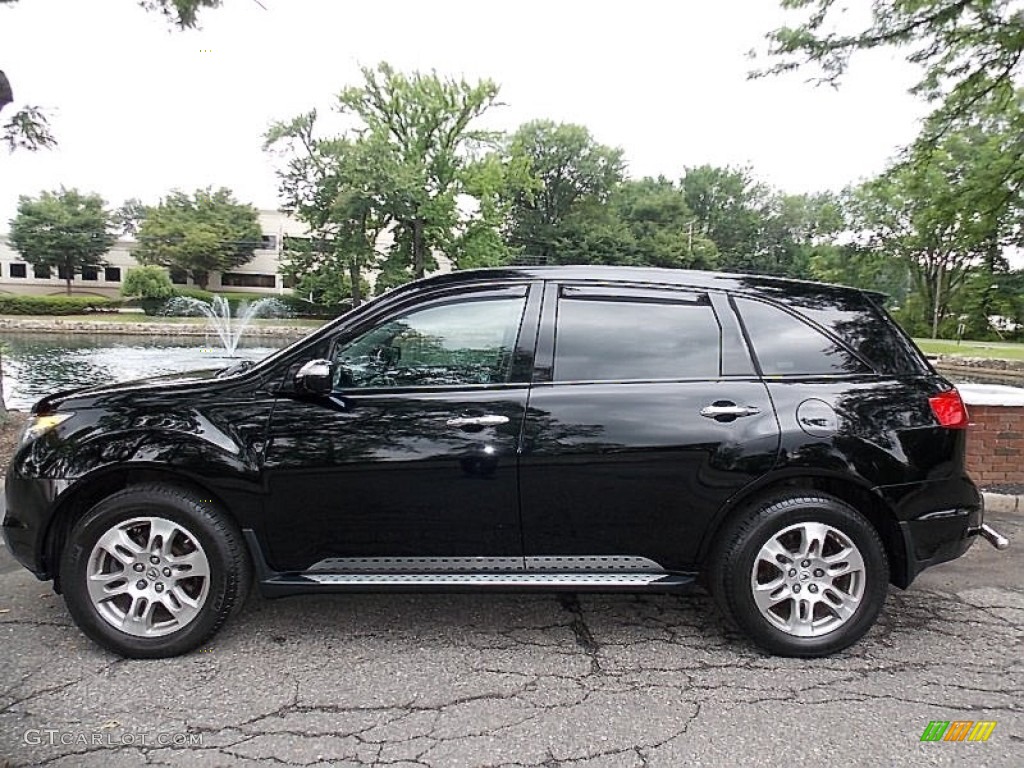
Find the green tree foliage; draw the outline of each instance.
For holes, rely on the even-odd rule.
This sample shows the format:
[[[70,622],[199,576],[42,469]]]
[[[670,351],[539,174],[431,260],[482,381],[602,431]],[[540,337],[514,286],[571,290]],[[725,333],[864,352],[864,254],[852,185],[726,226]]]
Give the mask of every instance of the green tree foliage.
[[[836,86],[849,67],[852,55],[858,51],[890,47],[904,49],[908,61],[921,66],[921,77],[911,90],[936,106],[916,142],[917,161],[930,159],[929,150],[935,148],[946,134],[971,126],[980,110],[1013,116],[1020,130],[1024,126],[1017,87],[1024,72],[1024,15],[1017,0],[874,0],[867,15],[848,14],[846,4],[830,0],[780,0],[782,7],[801,15],[800,22],[770,32],[767,54],[775,63],[751,75],[755,77],[807,67],[816,72],[816,81]],[[990,174],[989,181],[997,190],[1009,185],[1016,191],[1024,185],[1024,131],[1017,130],[1008,161],[1000,165],[1001,175]]]
[[[122,295],[128,298],[161,299],[168,299],[175,294],[174,287],[167,272],[164,268],[153,265],[145,265],[129,269],[122,285],[121,290]]]
[[[343,297],[358,307],[364,295],[362,272],[378,262],[377,243],[381,233],[393,220],[386,203],[401,173],[386,142],[373,135],[321,139],[316,136],[317,113],[314,109],[291,120],[273,124],[265,136],[265,148],[279,154],[285,164],[278,169],[279,191],[284,202],[283,209],[308,224],[312,238],[288,238],[285,243],[283,273],[295,283],[299,295],[315,294],[322,303],[337,304]]]
[[[157,265],[186,272],[201,288],[205,288],[211,271],[228,271],[251,260],[255,251],[261,244],[262,233],[258,224],[258,211],[250,205],[237,202],[230,191],[224,188],[213,191],[209,188],[197,190],[193,195],[174,190],[157,205],[145,209],[145,216],[138,228],[137,237],[138,244],[133,254],[140,263]]]
[[[166,300],[175,295],[175,288],[165,268],[154,265],[145,265],[129,269],[121,288],[121,292],[124,297],[138,300],[140,305],[147,314],[153,315],[162,307]]]
[[[726,271],[753,272],[800,277],[807,277],[811,259],[816,252],[830,243],[834,235],[844,228],[842,208],[837,198],[832,194],[800,195],[782,194],[755,179],[749,170],[705,165],[686,169],[681,185],[685,202],[693,217],[696,232],[713,242],[719,251],[718,267]]]
[[[600,221],[600,207],[609,201],[615,188],[626,178],[622,150],[597,143],[584,126],[539,120],[522,125],[508,140],[507,153],[512,158],[525,160],[536,182],[514,191],[508,217],[507,239],[510,245],[547,262],[585,259],[589,249],[584,241],[600,248],[616,238],[614,223]],[[595,231],[588,232],[588,221],[595,225]],[[567,246],[575,253],[566,253]]]
[[[933,337],[937,337],[944,318],[951,315],[951,303],[965,286],[974,266],[1000,263],[1004,247],[1021,242],[1019,193],[1001,171],[1016,159],[1007,156],[1007,146],[1017,140],[1004,121],[983,116],[970,127],[944,136],[935,147],[920,148],[879,178],[865,184],[853,194],[852,204],[855,220],[867,247],[903,260],[909,265],[917,298],[915,322],[927,325]]]
[[[298,281],[311,274],[310,291],[327,296],[326,285],[347,286],[355,305],[362,299],[362,272],[370,267],[379,270],[379,290],[423,276],[435,266],[434,251],[446,252],[462,265],[500,261],[506,250],[489,229],[502,217],[502,190],[523,175],[519,166],[488,155],[485,150],[495,142],[493,134],[474,129],[474,121],[495,102],[498,87],[488,80],[475,83],[416,72],[406,75],[385,64],[362,70],[364,83],[344,89],[337,97],[336,109],[355,125],[343,136],[318,137],[315,110],[272,125],[265,137],[265,149],[278,153],[284,164],[277,170],[284,207],[310,226],[313,244],[306,248],[299,242],[286,254],[289,273]],[[468,214],[459,209],[459,197],[470,195],[476,210]],[[390,244],[382,251],[377,251],[384,230],[391,232]]]
[[[487,79],[472,84],[464,79],[441,78],[436,72],[403,74],[384,62],[373,68],[363,67],[364,84],[343,89],[336,101],[341,114],[359,120],[361,136],[376,147],[386,147],[391,177],[384,204],[396,227],[392,257],[390,272],[405,271],[411,279],[423,277],[428,269],[434,267],[432,250],[448,251],[459,218],[456,199],[464,190],[466,168],[480,151],[494,144],[495,135],[474,127],[475,121],[497,101],[498,85]]]
[[[853,52],[895,46],[907,50],[907,60],[921,66],[922,76],[912,91],[939,103],[944,125],[935,126],[939,134],[949,127],[947,122],[970,118],[975,108],[993,95],[1012,93],[1024,67],[1024,14],[1015,0],[875,0],[863,24],[849,22],[846,4],[830,0],[781,0],[782,7],[802,14],[802,22],[774,30],[769,35],[768,55],[777,61],[754,76],[795,70],[808,64],[818,70],[817,81],[835,85],[847,70]]]
[[[73,275],[87,268],[103,267],[105,255],[115,241],[115,236],[110,232],[112,225],[111,215],[100,196],[62,188],[54,192],[44,192],[37,198],[20,196],[16,217],[11,221],[10,244],[25,260],[34,266],[59,270],[65,274],[67,295],[70,295]]]

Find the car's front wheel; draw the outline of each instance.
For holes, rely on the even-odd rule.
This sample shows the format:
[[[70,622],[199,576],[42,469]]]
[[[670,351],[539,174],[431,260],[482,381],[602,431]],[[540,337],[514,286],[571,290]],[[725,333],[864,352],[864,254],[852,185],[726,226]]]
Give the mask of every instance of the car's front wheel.
[[[862,637],[874,623],[886,597],[889,577],[888,562],[883,544],[871,523],[849,505],[829,495],[793,493],[764,500],[728,530],[711,564],[710,587],[720,607],[760,646],[775,654],[806,657],[823,656],[847,647]]]
[[[134,485],[106,498],[84,515],[73,527],[61,561],[61,578],[66,604],[75,621],[87,635],[110,650],[128,657],[155,658],[177,655],[196,648],[216,632],[245,597],[250,578],[250,564],[238,530],[221,510],[187,490],[165,484]]]

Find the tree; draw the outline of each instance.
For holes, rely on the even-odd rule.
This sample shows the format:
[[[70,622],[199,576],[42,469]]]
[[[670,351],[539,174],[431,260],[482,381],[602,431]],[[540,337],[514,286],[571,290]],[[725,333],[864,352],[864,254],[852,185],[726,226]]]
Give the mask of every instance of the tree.
[[[463,79],[442,78],[436,72],[404,74],[396,71],[387,63],[380,63],[376,69],[363,67],[364,85],[346,88],[338,95],[337,106],[341,114],[359,119],[358,135],[375,146],[388,148],[391,177],[385,205],[396,226],[393,256],[398,257],[409,278],[421,278],[433,264],[431,254],[434,249],[445,250],[449,247],[458,218],[456,199],[463,189],[465,169],[477,152],[492,145],[496,138],[494,134],[474,128],[473,123],[496,102],[499,87],[489,79],[471,83]]]
[[[214,191],[208,188],[197,190],[192,196],[177,190],[173,191],[156,206],[146,208],[144,217],[138,228],[137,237],[138,244],[133,254],[141,264],[153,264],[184,271],[202,288],[206,288],[211,271],[225,272],[250,261],[263,240],[258,221],[258,211],[250,205],[237,202],[230,191],[224,187]]]
[[[153,265],[146,265],[129,269],[121,288],[121,292],[124,297],[139,300],[142,307],[147,314],[154,314],[159,307],[168,299],[175,295],[175,290],[172,282],[165,268]]]
[[[942,320],[949,314],[951,302],[967,282],[972,266],[999,260],[1003,247],[1021,242],[1019,198],[1004,179],[1002,187],[994,183],[1006,165],[1016,160],[1007,156],[1006,144],[1017,140],[1000,130],[997,124],[977,122],[973,127],[943,137],[936,147],[925,150],[928,158],[919,159],[912,156],[890,169],[885,175],[862,186],[853,196],[853,207],[864,245],[907,261],[916,289],[920,295],[919,311],[926,314],[932,337],[938,337]]]
[[[804,13],[802,24],[784,26],[769,33],[767,56],[777,59],[773,65],[752,75],[756,76],[791,71],[807,64],[818,69],[818,82],[835,85],[846,72],[853,52],[885,47],[908,48],[907,60],[921,66],[924,74],[911,91],[939,103],[945,119],[934,136],[945,132],[950,121],[969,119],[974,108],[996,93],[1011,93],[1024,68],[1024,14],[1015,0],[874,0],[868,22],[850,27],[845,6],[833,0],[780,0],[783,8]]]
[[[487,238],[480,232],[496,215],[490,200],[480,200],[476,214],[463,216],[456,201],[467,192],[491,194],[494,177],[480,171],[483,151],[495,141],[493,134],[473,129],[473,122],[495,102],[498,86],[487,80],[475,83],[416,72],[406,76],[383,63],[376,68],[362,68],[364,84],[346,88],[337,97],[336,109],[356,124],[348,133],[334,137],[317,136],[315,111],[272,125],[265,137],[265,149],[281,152],[286,162],[278,171],[283,207],[308,224],[317,247],[298,247],[287,256],[294,275],[311,270],[321,285],[325,280],[348,284],[354,303],[361,301],[362,270],[372,266],[380,270],[377,285],[380,290],[422,276],[435,265],[432,254],[436,250],[479,257]],[[385,229],[394,235],[386,252],[378,253],[378,242]]]
[[[74,189],[62,189],[56,192],[44,192],[37,198],[20,196],[16,216],[11,222],[10,241],[12,246],[28,262],[34,266],[45,269],[57,268],[65,281],[67,294],[72,294],[71,285],[74,275],[84,269],[104,266],[104,257],[115,242],[115,237],[110,231],[113,222],[103,199],[97,194],[83,194]]]
[[[359,306],[363,296],[362,270],[377,263],[377,244],[380,233],[393,221],[384,202],[393,188],[396,173],[390,149],[373,134],[355,138],[319,139],[315,134],[317,115],[315,109],[289,121],[273,124],[265,136],[264,149],[278,151],[287,161],[278,171],[279,188],[284,210],[295,215],[309,226],[313,238],[302,240],[289,237],[285,243],[284,274],[295,282],[298,292],[316,295],[324,302],[336,304],[343,298],[351,298],[352,306]]]
[[[936,146],[945,135],[970,125],[979,110],[1016,114],[1021,123],[1017,86],[1024,71],[1024,15],[1017,0],[874,0],[865,23],[851,22],[845,5],[832,0],[781,0],[782,7],[802,14],[802,22],[769,32],[767,54],[775,63],[750,75],[756,77],[790,71],[807,66],[816,72],[815,81],[836,86],[848,68],[854,52],[894,46],[906,50],[907,61],[921,66],[922,76],[910,91],[937,105],[918,138],[917,160],[929,160],[928,149]],[[1024,186],[1024,140],[1019,135],[1013,151],[1014,162],[1004,164],[1002,177],[990,179],[996,189],[1009,185],[1015,190]]]
[[[615,262],[671,268],[710,269],[718,265],[718,250],[714,243],[695,229],[695,217],[686,204],[681,188],[665,177],[623,181],[613,191],[606,209],[622,224],[624,237],[620,238],[620,247],[624,252]]]
[[[509,139],[507,152],[511,158],[525,158],[538,183],[516,191],[510,211],[507,238],[509,244],[546,261],[554,261],[568,257],[559,249],[565,247],[567,238],[578,243],[585,211],[608,202],[616,186],[624,180],[625,172],[622,150],[599,144],[584,126],[569,124],[559,124],[549,120],[539,120],[524,124]]]
[[[56,146],[57,142],[50,130],[48,120],[44,111],[38,106],[26,105],[16,112],[1,128],[0,141],[6,143],[10,152],[20,148],[32,151]],[[221,5],[222,0],[141,0],[139,4],[148,10],[159,12],[181,29],[194,28],[197,24],[198,11],[203,8],[215,8]],[[13,90],[6,75],[0,69],[0,111],[14,100]],[[0,5],[12,5],[19,0],[0,0]]]

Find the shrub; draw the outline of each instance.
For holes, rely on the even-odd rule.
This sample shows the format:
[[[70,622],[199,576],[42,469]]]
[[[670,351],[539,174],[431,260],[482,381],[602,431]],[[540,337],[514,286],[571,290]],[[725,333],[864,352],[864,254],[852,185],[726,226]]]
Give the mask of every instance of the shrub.
[[[33,296],[17,295],[15,296],[0,296],[0,315],[71,315],[102,311],[114,311],[121,303],[101,297],[89,296]]]
[[[122,295],[130,298],[153,299],[167,299],[175,294],[175,289],[166,270],[158,266],[141,266],[133,268],[128,271],[121,289]]]

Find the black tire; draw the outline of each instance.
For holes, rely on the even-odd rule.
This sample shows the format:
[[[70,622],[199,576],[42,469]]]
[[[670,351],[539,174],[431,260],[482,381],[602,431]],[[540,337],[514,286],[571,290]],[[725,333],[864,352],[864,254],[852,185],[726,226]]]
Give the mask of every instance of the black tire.
[[[244,602],[252,577],[252,567],[239,530],[223,511],[187,490],[170,485],[155,483],[131,486],[102,500],[75,523],[61,557],[60,574],[65,601],[72,616],[84,633],[104,647],[123,656],[135,658],[162,658],[186,653],[207,641]],[[140,560],[155,555],[157,563],[150,582],[143,581],[151,574],[137,563],[130,566],[95,548],[106,533],[108,542],[118,527],[139,518],[158,521],[127,528],[142,549],[147,538],[154,544],[154,552],[139,553],[120,547],[123,557]],[[120,569],[127,578],[116,588],[123,593],[109,599],[96,601],[90,596],[89,574],[102,570],[104,580],[115,581]],[[143,636],[120,629],[112,624],[120,611],[126,618],[143,593],[152,599],[138,602],[151,625],[135,624],[138,632],[163,633],[158,636]],[[208,576],[187,577],[189,567],[176,564],[199,553],[207,567]],[[172,596],[184,593],[197,604],[194,608],[186,604],[187,621],[180,621],[163,603],[171,599],[180,611],[183,602]],[[153,534],[167,522],[173,532],[168,543]],[[162,594],[134,592],[143,582]],[[165,556],[158,548],[165,543],[171,556]],[[161,574],[178,574],[165,580]],[[133,625],[124,618],[121,625]]]
[[[820,492],[796,492],[768,497],[753,505],[725,530],[709,566],[708,585],[719,608],[756,644],[775,655],[802,657],[819,657],[835,653],[855,643],[872,627],[883,605],[888,591],[889,567],[884,547],[874,526],[862,515],[841,500]],[[759,558],[762,548],[782,533],[782,542],[807,541],[800,524],[822,523],[835,531],[826,537],[825,552],[850,552],[848,559],[856,560],[852,550],[843,549],[843,541],[854,545],[864,565],[859,575],[817,578],[818,569],[810,566],[823,565],[824,561],[799,559],[785,566],[769,564],[767,558]],[[755,600],[754,584],[783,584],[771,591],[781,602],[763,612]],[[831,606],[843,604],[847,589],[860,595],[855,607],[845,619]],[[808,627],[806,620],[822,622],[817,631]],[[796,636],[798,631],[821,632],[815,636]],[[801,627],[791,632],[783,629],[780,624]],[[800,612],[797,602],[810,607]],[[807,594],[814,584],[814,595]],[[804,569],[804,561],[812,564]]]

